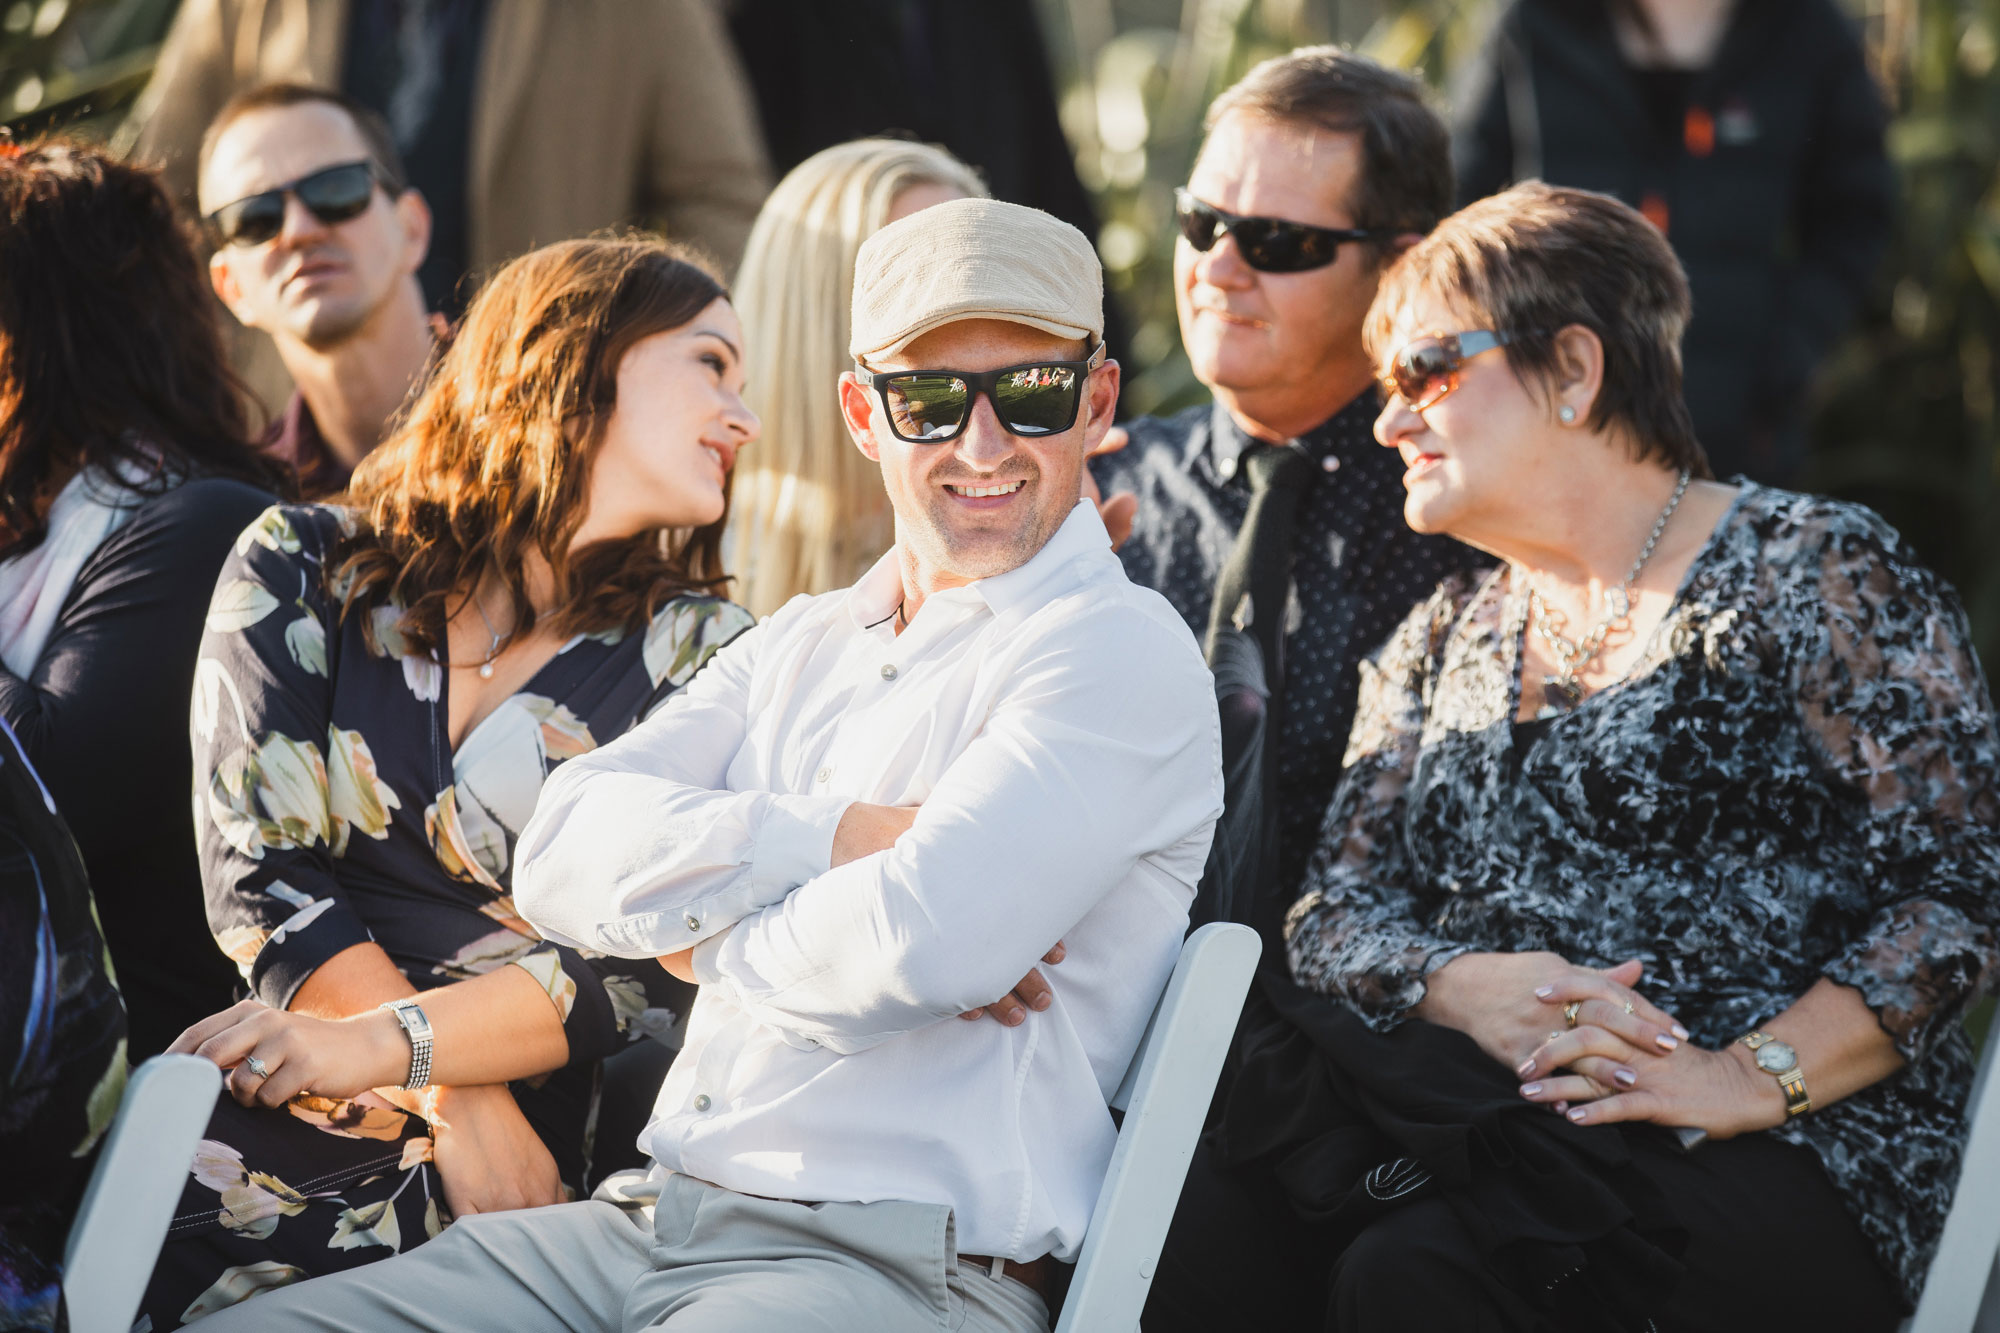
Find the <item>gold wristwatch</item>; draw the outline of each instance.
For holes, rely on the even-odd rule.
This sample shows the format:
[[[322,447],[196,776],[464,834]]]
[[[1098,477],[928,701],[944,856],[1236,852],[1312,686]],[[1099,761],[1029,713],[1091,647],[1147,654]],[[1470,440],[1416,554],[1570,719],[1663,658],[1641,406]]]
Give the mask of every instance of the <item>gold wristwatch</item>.
[[[1799,1067],[1797,1053],[1792,1046],[1764,1032],[1753,1031],[1738,1039],[1753,1053],[1757,1066],[1778,1079],[1786,1098],[1787,1119],[1804,1115],[1812,1109],[1812,1102]]]

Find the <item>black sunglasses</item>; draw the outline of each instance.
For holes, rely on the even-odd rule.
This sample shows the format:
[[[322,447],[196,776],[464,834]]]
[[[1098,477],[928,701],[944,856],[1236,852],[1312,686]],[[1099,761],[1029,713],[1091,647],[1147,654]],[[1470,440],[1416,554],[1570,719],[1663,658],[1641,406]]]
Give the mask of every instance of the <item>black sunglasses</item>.
[[[369,207],[377,183],[392,196],[398,189],[372,161],[363,160],[329,166],[288,183],[226,204],[206,216],[223,244],[255,246],[275,238],[283,229],[287,195],[295,196],[323,224],[331,226],[357,217]]]
[[[1236,215],[1212,206],[1182,188],[1175,191],[1176,215],[1181,236],[1197,251],[1208,252],[1225,231],[1234,238],[1244,261],[1255,270],[1273,273],[1293,273],[1324,267],[1335,261],[1341,243],[1388,239],[1397,234],[1391,230],[1360,228],[1334,229],[1274,218]]]
[[[958,438],[964,431],[977,397],[983,393],[992,404],[997,418],[1008,433],[1025,437],[1047,436],[1069,430],[1078,415],[1084,382],[1102,359],[1106,346],[1102,342],[1083,360],[1037,362],[979,372],[942,369],[869,373],[870,382],[882,399],[893,434],[900,440],[915,443],[942,443]]]

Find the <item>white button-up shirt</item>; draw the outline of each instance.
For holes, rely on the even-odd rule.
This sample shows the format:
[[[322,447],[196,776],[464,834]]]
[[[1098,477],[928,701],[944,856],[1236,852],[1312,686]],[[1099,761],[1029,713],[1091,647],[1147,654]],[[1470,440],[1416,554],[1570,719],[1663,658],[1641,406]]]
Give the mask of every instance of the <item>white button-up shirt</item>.
[[[1176,958],[1221,803],[1220,738],[1211,680],[1186,625],[1161,596],[1128,582],[1094,507],[1080,503],[1041,552],[1014,571],[930,595],[900,636],[891,629],[903,591],[893,550],[850,590],[795,600],[717,654],[692,682],[629,734],[556,769],[519,844],[513,883],[517,906],[549,939],[624,957],[658,956],[697,944],[698,1003],[641,1143],[662,1166],[742,1192],[805,1201],[901,1200],[952,1205],[961,1251],[1024,1259],[1075,1256],[1114,1144],[1108,1106]],[[920,807],[913,826],[891,849],[830,869],[833,832],[851,801]],[[1015,1028],[955,1016],[1003,996],[1060,939],[1067,957],[1045,969],[1053,1003]]]

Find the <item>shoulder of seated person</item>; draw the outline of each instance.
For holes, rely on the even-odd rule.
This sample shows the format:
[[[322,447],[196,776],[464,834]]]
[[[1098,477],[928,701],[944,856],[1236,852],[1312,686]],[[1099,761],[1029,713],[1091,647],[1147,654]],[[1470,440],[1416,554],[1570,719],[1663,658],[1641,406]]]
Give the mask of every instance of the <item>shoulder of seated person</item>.
[[[127,523],[105,543],[105,555],[166,539],[172,549],[190,552],[212,546],[218,551],[227,547],[237,534],[277,501],[272,494],[248,483],[230,478],[200,477],[183,482],[164,493],[143,500]]]
[[[1106,474],[1137,466],[1151,451],[1165,449],[1176,461],[1184,450],[1188,439],[1195,430],[1207,428],[1213,412],[1212,405],[1203,402],[1169,416],[1148,415],[1117,422],[1117,427],[1127,432],[1128,442],[1122,449],[1093,457],[1090,461],[1094,470]]]
[[[1120,678],[1129,680],[1134,671],[1180,668],[1200,685],[1204,699],[1210,694],[1209,675],[1198,645],[1186,622],[1160,592],[1132,582],[1116,564],[1102,569],[1086,566],[1078,570],[1074,580],[1025,617],[1013,638],[1034,654],[1082,652],[1114,669]]]

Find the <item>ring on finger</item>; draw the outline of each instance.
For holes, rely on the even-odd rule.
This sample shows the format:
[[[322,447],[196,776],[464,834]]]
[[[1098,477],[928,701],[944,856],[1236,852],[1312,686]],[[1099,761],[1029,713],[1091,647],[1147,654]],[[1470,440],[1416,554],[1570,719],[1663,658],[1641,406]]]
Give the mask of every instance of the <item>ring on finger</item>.
[[[1562,1010],[1567,1028],[1572,1030],[1578,1026],[1580,1008],[1583,1002],[1582,1000],[1572,1000],[1564,1005]]]
[[[1623,1010],[1627,1015],[1631,1015],[1635,1013],[1635,1005],[1632,1001],[1628,1000],[1623,1005]]]
[[[252,1073],[260,1079],[267,1079],[269,1075],[269,1070],[265,1063],[253,1053],[244,1058],[243,1063]]]

